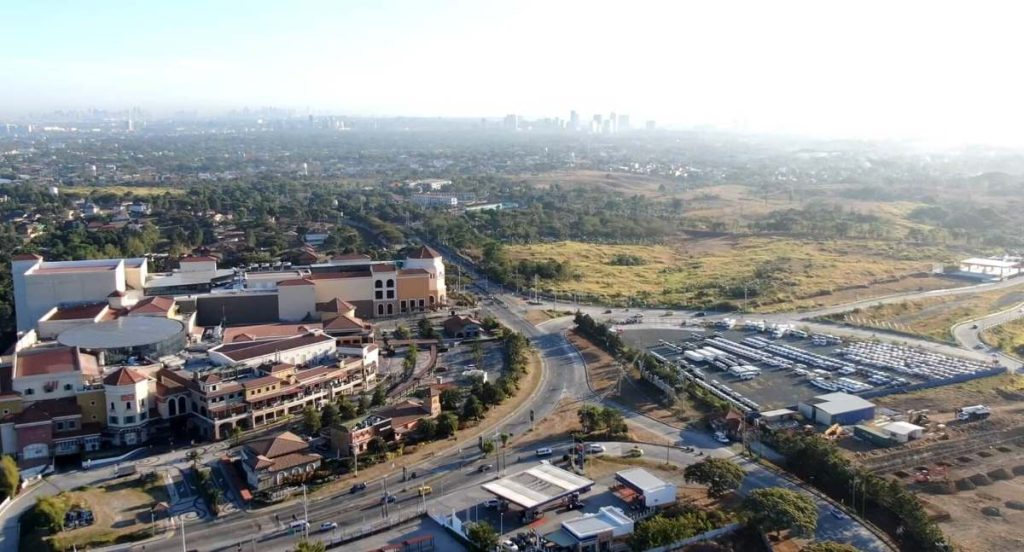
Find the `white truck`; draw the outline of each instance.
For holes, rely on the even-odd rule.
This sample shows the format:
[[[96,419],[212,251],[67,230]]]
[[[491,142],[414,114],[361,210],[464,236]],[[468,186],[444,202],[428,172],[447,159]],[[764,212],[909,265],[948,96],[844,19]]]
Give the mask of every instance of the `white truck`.
[[[983,405],[976,405],[959,408],[957,408],[955,412],[957,421],[969,421],[982,420],[988,418],[991,414],[991,409]]]

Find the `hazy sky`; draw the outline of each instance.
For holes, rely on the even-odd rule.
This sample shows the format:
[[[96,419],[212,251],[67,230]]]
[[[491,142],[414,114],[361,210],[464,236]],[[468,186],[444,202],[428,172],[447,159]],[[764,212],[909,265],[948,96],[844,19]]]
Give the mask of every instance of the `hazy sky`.
[[[136,2],[0,0],[0,114],[67,108],[138,106],[154,112],[183,108],[205,111],[270,105],[326,112],[366,115],[500,116],[514,111],[528,117],[567,116],[569,111],[630,113],[634,122],[649,118],[682,125],[710,124],[757,131],[785,131],[860,136],[923,136],[945,141],[973,140],[1024,143],[1024,90],[1020,59],[1024,49],[1020,9],[975,1],[954,3],[891,1],[882,2],[680,1],[431,1],[170,1]]]

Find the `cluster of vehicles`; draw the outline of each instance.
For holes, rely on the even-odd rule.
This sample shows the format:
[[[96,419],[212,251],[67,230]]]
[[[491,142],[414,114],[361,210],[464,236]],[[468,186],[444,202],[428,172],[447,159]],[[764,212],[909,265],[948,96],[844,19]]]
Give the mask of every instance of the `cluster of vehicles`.
[[[982,362],[948,356],[932,352],[887,343],[865,342],[853,343],[839,351],[843,357],[867,367],[882,368],[902,374],[910,375],[928,380],[941,380],[988,370],[992,367]],[[876,369],[875,373],[885,375]]]
[[[66,513],[64,519],[64,529],[73,529],[81,527],[90,526],[95,522],[92,510],[85,508],[73,508]]]

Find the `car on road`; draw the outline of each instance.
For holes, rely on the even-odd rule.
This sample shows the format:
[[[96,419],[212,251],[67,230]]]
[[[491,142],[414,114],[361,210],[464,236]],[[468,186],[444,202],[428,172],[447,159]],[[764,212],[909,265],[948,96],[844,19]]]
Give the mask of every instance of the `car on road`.
[[[508,552],[519,552],[519,547],[514,543],[510,540],[506,540],[500,543],[500,549]]]
[[[478,467],[478,471],[482,473],[487,472],[493,469],[493,466],[490,464],[485,464]]]
[[[606,452],[606,448],[602,445],[597,443],[592,443],[587,445],[586,452],[593,454],[600,454]]]
[[[338,524],[333,521],[328,521],[321,523],[319,530],[322,532],[334,530],[338,528]]]
[[[422,497],[425,496],[432,494],[432,487],[425,485],[418,488],[417,491],[418,496]]]
[[[309,523],[304,520],[298,520],[290,523],[289,528],[289,532],[294,534],[295,533],[303,531],[308,531],[309,527]]]
[[[974,349],[979,350],[980,350],[984,349],[984,345],[980,343],[976,345],[975,344]]]
[[[540,457],[549,456],[553,454],[553,450],[549,447],[538,448],[535,452],[536,456]]]
[[[397,497],[395,495],[391,494],[386,494],[388,495],[383,495],[380,500],[381,505],[382,504],[387,503],[393,503],[397,501]]]
[[[723,432],[715,432],[714,437],[716,441],[726,444],[730,443],[730,440],[727,435]]]
[[[358,482],[360,483],[353,484],[350,490],[350,493],[353,494],[366,490],[367,486],[365,482]]]
[[[708,314],[707,313],[703,311],[699,311],[694,314],[694,317],[704,317]]]
[[[845,519],[845,515],[842,511],[835,507],[831,507],[829,511],[831,515],[837,519],[841,519],[839,520]]]
[[[627,451],[624,455],[626,457],[633,458],[642,457],[644,454],[644,450],[637,445],[634,445],[634,447]]]

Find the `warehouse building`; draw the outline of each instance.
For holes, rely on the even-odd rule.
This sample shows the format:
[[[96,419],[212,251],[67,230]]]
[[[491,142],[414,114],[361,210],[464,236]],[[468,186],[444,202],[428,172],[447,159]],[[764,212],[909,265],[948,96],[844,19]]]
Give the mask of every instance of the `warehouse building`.
[[[644,507],[649,508],[665,505],[672,504],[676,501],[676,485],[662,480],[658,478],[643,468],[634,468],[616,472],[615,479],[637,494],[637,500],[641,500]]]
[[[798,411],[808,420],[816,423],[830,426],[834,424],[847,425],[852,425],[864,420],[875,418],[875,404],[851,394],[840,392],[836,392],[817,396],[810,400],[799,404]]]

